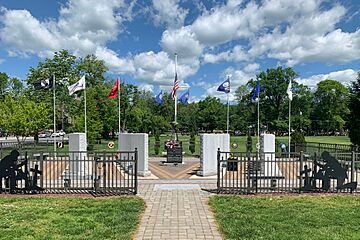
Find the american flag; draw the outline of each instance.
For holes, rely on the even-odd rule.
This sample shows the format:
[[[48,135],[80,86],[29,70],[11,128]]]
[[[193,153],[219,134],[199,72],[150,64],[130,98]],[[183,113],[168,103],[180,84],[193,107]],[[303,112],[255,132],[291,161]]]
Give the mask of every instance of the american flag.
[[[177,72],[175,75],[174,85],[172,89],[172,92],[171,92],[173,100],[177,99],[176,98],[176,92],[178,88],[179,90],[179,84],[177,76]]]

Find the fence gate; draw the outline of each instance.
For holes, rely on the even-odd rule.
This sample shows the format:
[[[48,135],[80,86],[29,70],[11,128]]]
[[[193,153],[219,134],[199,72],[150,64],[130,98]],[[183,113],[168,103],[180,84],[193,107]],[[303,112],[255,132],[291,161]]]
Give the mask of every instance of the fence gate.
[[[277,192],[292,191],[299,191],[301,183],[300,171],[301,167],[300,154],[292,153],[288,154],[276,153],[266,153],[224,152],[218,151],[217,182],[217,186],[218,192],[239,193]]]
[[[110,193],[117,194],[115,193],[124,194],[130,193],[137,194],[137,153],[135,152],[122,152],[115,154],[100,154],[96,156],[95,161],[94,174],[95,172],[94,181],[94,192],[97,194],[106,193],[104,194]]]
[[[120,152],[67,152],[63,151],[55,152],[25,152],[13,150],[0,161],[0,192],[21,193],[80,193],[103,194],[137,194],[137,150],[134,151]]]

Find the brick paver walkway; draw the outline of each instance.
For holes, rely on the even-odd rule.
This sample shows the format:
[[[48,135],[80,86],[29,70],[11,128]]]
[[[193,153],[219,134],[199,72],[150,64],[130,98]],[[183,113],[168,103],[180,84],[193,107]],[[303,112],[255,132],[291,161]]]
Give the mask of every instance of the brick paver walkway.
[[[141,224],[135,239],[222,239],[215,222],[214,217],[207,204],[210,193],[202,190],[203,185],[197,184],[139,184],[139,195],[145,199],[147,206],[146,210],[142,218]]]

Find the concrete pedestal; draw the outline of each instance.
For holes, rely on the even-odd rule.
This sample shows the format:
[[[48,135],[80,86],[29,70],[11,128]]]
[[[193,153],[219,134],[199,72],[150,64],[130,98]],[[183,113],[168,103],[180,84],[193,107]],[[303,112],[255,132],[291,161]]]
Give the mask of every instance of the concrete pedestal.
[[[86,134],[84,133],[71,133],[73,134],[69,134],[69,163],[70,161],[69,168],[69,174],[74,177],[76,176],[80,177],[91,176],[92,174],[92,161],[90,161],[87,157],[87,147]]]
[[[275,155],[275,135],[271,134],[262,134],[260,140],[260,154],[262,173],[266,176],[281,176],[281,173],[279,168],[276,162]]]
[[[120,140],[119,147],[120,151],[134,151],[136,147],[138,151],[138,155],[137,174],[140,176],[148,176],[152,175],[148,168],[148,134],[144,133],[121,133],[120,136]]]
[[[217,153],[219,147],[221,151],[230,152],[230,134],[200,134],[200,170],[197,174],[201,176],[208,176],[217,174]]]

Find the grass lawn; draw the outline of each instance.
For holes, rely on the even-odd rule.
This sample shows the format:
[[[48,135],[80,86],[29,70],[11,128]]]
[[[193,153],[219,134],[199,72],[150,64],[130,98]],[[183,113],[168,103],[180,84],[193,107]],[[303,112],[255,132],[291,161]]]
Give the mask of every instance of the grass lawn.
[[[141,198],[133,197],[99,198],[61,197],[1,197],[0,202],[0,239],[101,239],[132,239],[132,236],[140,220],[140,214],[145,210],[145,203]]]
[[[210,198],[210,205],[214,212],[221,231],[224,235],[226,239],[271,239],[275,240],[282,239],[313,240],[328,239],[360,239],[360,196],[327,196],[298,196],[254,197],[254,198],[234,196],[215,196]]]

